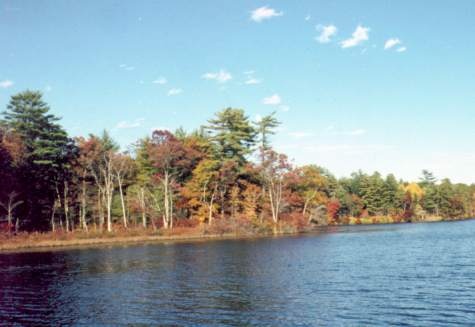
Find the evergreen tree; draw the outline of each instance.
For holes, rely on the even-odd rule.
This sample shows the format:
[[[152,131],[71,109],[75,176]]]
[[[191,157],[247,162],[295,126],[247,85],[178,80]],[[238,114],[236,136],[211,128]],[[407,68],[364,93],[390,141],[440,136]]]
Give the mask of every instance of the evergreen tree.
[[[255,143],[256,132],[242,109],[227,108],[217,113],[214,119],[209,120],[209,125],[207,128],[211,135],[211,140],[216,146],[217,156],[219,160],[227,159],[231,159],[242,165],[246,162],[246,156],[252,152],[252,148]]]
[[[259,121],[255,123],[256,127],[256,131],[260,134],[260,145],[261,151],[266,151],[270,149],[270,143],[268,138],[270,134],[271,135],[275,134],[275,129],[281,124],[275,117],[275,111],[269,115],[262,117]]]
[[[384,193],[384,182],[379,173],[375,172],[372,176],[365,176],[362,178],[360,186],[363,202],[367,210],[370,215],[376,215],[384,213],[384,201],[382,196]]]
[[[21,194],[27,204],[24,213],[26,219],[35,220],[34,225],[42,227],[46,226],[45,214],[51,211],[56,198],[62,191],[66,181],[71,178],[71,163],[77,154],[73,141],[67,135],[66,131],[58,124],[59,118],[49,113],[50,108],[42,99],[42,93],[33,91],[26,91],[12,96],[4,115],[5,124],[21,138],[24,148],[24,159],[21,169],[21,179],[23,187]]]

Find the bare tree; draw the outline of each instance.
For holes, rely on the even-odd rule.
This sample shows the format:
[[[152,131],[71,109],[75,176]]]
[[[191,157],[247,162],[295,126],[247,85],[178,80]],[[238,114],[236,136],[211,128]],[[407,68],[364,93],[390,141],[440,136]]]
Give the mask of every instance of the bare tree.
[[[283,183],[284,175],[290,170],[290,166],[285,155],[279,154],[272,150],[267,150],[263,156],[264,160],[262,164],[262,177],[267,190],[271,209],[272,217],[274,224],[278,223],[282,205]]]
[[[8,194],[7,202],[0,202],[0,206],[2,206],[7,212],[7,224],[9,231],[12,229],[13,225],[13,215],[14,211],[17,207],[23,203],[23,201],[19,200],[20,201],[16,201],[16,199],[18,195],[19,194],[14,191],[13,191]],[[16,226],[19,225],[17,221]],[[17,226],[16,230],[19,228]]]
[[[124,181],[125,177],[131,172],[133,165],[132,159],[126,154],[118,154],[114,156],[113,163],[113,168],[116,180],[119,188],[119,192],[121,203],[123,219],[123,224],[126,229],[128,226],[128,220],[125,202],[123,189]]]
[[[111,215],[112,209],[112,202],[114,190],[114,181],[115,177],[113,167],[113,158],[112,160],[113,152],[111,151],[105,151],[102,156],[102,160],[96,165],[91,165],[91,174],[94,178],[99,191],[99,210],[102,210],[100,205],[105,205],[107,218],[107,231],[110,232],[112,231],[112,219]],[[103,217],[101,220],[101,229],[103,222]]]

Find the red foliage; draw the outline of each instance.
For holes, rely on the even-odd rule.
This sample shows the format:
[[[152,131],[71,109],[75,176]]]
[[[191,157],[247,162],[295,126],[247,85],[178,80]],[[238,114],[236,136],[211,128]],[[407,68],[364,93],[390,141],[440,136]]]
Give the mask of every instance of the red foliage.
[[[327,204],[327,209],[328,215],[334,224],[338,222],[338,215],[341,205],[338,199],[331,199]]]
[[[181,178],[190,174],[199,159],[200,155],[194,148],[187,147],[170,132],[165,130],[158,130],[153,132],[152,141],[148,150],[152,161],[155,167],[159,169],[158,178],[162,178],[165,173],[177,172]]]
[[[188,219],[176,219],[174,222],[174,227],[181,228],[193,228],[197,227],[200,223],[200,222],[198,219],[194,218],[190,218]]]
[[[297,212],[295,211],[290,213],[284,214],[281,217],[281,221],[284,223],[293,227],[298,231],[301,231],[305,229],[308,225],[308,220],[301,212]]]

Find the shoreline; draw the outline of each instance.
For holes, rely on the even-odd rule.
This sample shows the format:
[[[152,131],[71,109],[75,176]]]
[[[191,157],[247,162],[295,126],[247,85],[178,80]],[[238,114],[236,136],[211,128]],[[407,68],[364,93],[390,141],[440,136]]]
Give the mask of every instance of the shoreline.
[[[35,243],[26,244],[16,243],[10,243],[0,244],[0,254],[35,252],[41,252],[51,250],[59,250],[64,249],[68,250],[90,248],[99,248],[103,246],[141,245],[150,244],[184,243],[187,242],[201,242],[227,240],[255,239],[290,236],[295,236],[304,234],[324,232],[325,228],[312,230],[291,232],[251,234],[238,234],[234,233],[214,234],[169,235],[165,236],[157,235],[127,236],[123,236],[80,238],[65,240],[58,240],[56,239],[40,241]],[[332,227],[344,227],[342,226],[329,226]]]
[[[6,242],[0,245],[0,254],[35,252],[40,252],[52,250],[69,250],[89,248],[99,248],[103,246],[114,246],[133,245],[199,242],[227,240],[256,239],[303,235],[308,234],[317,234],[334,232],[349,227],[362,226],[382,226],[408,224],[428,224],[444,222],[455,222],[475,219],[475,218],[462,218],[447,220],[411,222],[389,223],[365,224],[351,224],[339,225],[317,226],[313,228],[304,230],[272,233],[241,234],[237,233],[209,234],[200,233],[176,235],[152,235],[124,236],[111,236],[83,238],[63,239],[47,239],[34,242],[21,243],[17,242]]]

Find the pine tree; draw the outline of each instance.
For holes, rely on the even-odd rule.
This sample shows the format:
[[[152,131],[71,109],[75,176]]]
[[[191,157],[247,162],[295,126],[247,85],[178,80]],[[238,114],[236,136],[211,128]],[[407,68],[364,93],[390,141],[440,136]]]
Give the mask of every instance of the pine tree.
[[[250,123],[248,118],[242,109],[227,108],[217,113],[214,119],[209,120],[209,125],[207,128],[211,135],[211,140],[216,146],[218,160],[232,159],[237,161],[242,166],[246,160],[246,156],[252,152],[252,148],[255,143],[256,131]]]
[[[77,153],[73,142],[68,136],[65,130],[58,124],[59,118],[49,113],[50,108],[42,99],[42,93],[33,91],[26,91],[12,96],[4,115],[5,124],[21,138],[24,148],[24,159],[21,169],[21,176],[23,188],[20,193],[27,204],[24,214],[26,219],[35,220],[33,225],[45,227],[45,214],[52,210],[58,194],[64,194],[63,189],[70,178],[70,165]]]
[[[261,151],[266,151],[270,149],[270,143],[268,138],[270,134],[271,135],[275,134],[275,129],[281,124],[275,117],[275,111],[269,115],[263,117],[255,123],[256,127],[256,131],[260,134],[260,145]]]

